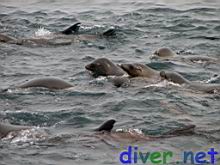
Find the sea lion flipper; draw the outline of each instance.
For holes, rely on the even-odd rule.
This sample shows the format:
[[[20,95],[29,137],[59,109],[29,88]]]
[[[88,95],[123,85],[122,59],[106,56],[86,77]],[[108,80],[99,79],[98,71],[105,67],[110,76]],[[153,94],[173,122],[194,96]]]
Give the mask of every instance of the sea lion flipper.
[[[60,32],[63,34],[68,35],[76,33],[79,31],[80,26],[78,26],[82,23],[77,22],[79,23],[76,23],[73,25],[62,31]]]
[[[105,122],[99,127],[96,129],[94,130],[96,131],[100,131],[98,132],[103,131],[111,132],[111,131],[113,128],[116,121],[113,119],[111,119]]]
[[[107,37],[116,35],[116,30],[114,29],[110,29],[104,32],[103,33],[102,35]]]

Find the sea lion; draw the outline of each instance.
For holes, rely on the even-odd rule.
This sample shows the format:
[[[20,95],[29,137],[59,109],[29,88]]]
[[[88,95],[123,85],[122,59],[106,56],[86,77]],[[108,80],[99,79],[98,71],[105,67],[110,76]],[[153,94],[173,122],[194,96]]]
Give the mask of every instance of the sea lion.
[[[110,60],[106,58],[99,58],[97,59],[91,63],[85,66],[86,70],[90,71],[92,74],[92,76],[96,78],[100,76],[107,76],[108,79],[114,86],[119,87],[128,86],[130,83],[130,79],[129,81],[128,77],[125,77],[127,74],[120,66],[116,65]]]
[[[178,55],[174,52],[174,51],[169,48],[161,48],[157,50],[156,50],[151,57],[153,59],[161,59],[165,60],[174,58],[174,57]]]
[[[50,89],[62,89],[69,88],[73,87],[73,85],[69,83],[58,78],[37,78],[39,79],[34,79],[24,83],[16,87],[19,88],[23,88],[38,87],[42,87]]]
[[[95,40],[100,38],[100,39],[115,35],[115,29],[110,29],[100,34],[81,34],[79,33],[80,23],[77,23],[73,25],[64,30],[59,32],[51,33],[50,35],[42,37],[29,38],[25,38],[17,39],[9,36],[3,35],[5,34],[0,34],[0,42],[3,42],[11,44],[24,45],[32,45],[30,46],[39,45],[67,45],[78,42],[83,41]]]
[[[94,77],[103,76],[122,76],[127,73],[121,69],[123,68],[121,68],[113,63],[112,61],[106,58],[99,58],[97,59],[91,63],[85,66],[85,68],[90,71],[91,71]]]
[[[2,123],[0,123],[0,138],[2,138],[6,137],[9,133],[13,132],[17,132],[22,130],[31,129],[31,127],[27,126],[14,125]]]
[[[181,85],[184,85],[189,88],[195,90],[201,91],[207,93],[211,93],[220,92],[220,84],[209,84],[196,82],[192,82],[186,79],[181,75],[175,72],[162,71],[161,70],[160,75],[162,78],[163,79],[167,79],[165,80],[171,81],[175,83],[177,83]]]
[[[116,121],[114,119],[110,119],[102,124],[102,125],[93,131],[97,132],[93,135],[96,137],[103,139],[112,139],[116,141],[124,141],[128,140],[135,141],[145,141],[158,139],[163,138],[167,138],[176,136],[193,134],[194,133],[195,125],[189,125],[182,128],[176,129],[175,129],[164,134],[159,136],[149,136],[133,131],[112,131],[113,128]],[[18,132],[24,130],[32,129],[34,127],[28,126],[27,126],[7,124],[0,122],[0,138],[4,138],[5,137],[10,133]]]
[[[192,83],[190,81],[186,79],[182,76],[179,74],[175,72],[162,71],[161,70],[160,75],[163,79],[169,80],[167,81],[171,81],[173,82],[181,85],[184,84],[188,84]]]
[[[203,66],[205,66],[212,63],[220,63],[220,59],[212,58],[211,57],[199,56],[193,55],[193,56],[181,57],[181,56],[176,54],[174,51],[169,48],[161,48],[157,50],[156,50],[150,58],[153,59],[167,60],[182,61],[188,63],[201,63],[205,65]]]
[[[140,141],[147,141],[159,139],[163,138],[167,138],[179,136],[183,135],[183,136],[187,135],[191,135],[194,134],[195,125],[189,125],[182,128],[175,129],[167,132],[159,136],[152,136],[146,135],[142,133],[139,133],[136,131],[129,129],[129,131],[122,131],[124,130],[116,131],[112,131],[113,128],[115,123],[116,123],[116,120],[112,119],[110,119],[102,124],[101,126],[94,130],[97,132],[95,135],[103,140],[108,140],[121,141],[135,141],[133,142]]]
[[[154,81],[152,82],[160,81],[160,76],[159,72],[145,65],[137,63],[132,63],[134,64],[122,64],[120,65],[123,70],[131,77],[141,77],[145,78],[149,81]]]

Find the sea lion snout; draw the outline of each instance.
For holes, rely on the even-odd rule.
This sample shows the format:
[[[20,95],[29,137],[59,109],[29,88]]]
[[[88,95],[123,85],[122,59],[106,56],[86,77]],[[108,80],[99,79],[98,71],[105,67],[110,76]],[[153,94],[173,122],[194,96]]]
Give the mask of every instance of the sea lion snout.
[[[96,62],[93,62],[85,66],[86,69],[93,72],[100,69],[98,68],[101,67],[102,64],[98,62],[94,61]]]
[[[141,70],[141,68],[139,67],[134,66],[136,65],[130,64],[121,64],[121,68],[127,72],[131,70]]]
[[[151,54],[149,58],[152,60],[158,60],[160,57],[159,50],[155,50],[157,51],[154,51],[152,55]]]
[[[175,72],[165,71],[161,71],[160,74],[161,78],[164,79],[169,80],[167,81],[172,81],[173,83],[182,84],[189,84],[190,82],[181,75],[179,73]]]
[[[143,75],[144,69],[145,68],[146,68],[144,65],[140,64],[133,63],[135,64],[121,64],[121,68],[126,72],[127,72],[128,75],[134,77],[138,77]]]
[[[98,70],[98,67],[95,65],[97,64],[91,63],[85,66],[86,70],[88,70],[91,74],[93,77],[98,77],[100,73]]]
[[[158,55],[152,54],[154,55],[150,55],[149,59],[150,57],[150,60],[158,60],[159,59]]]
[[[93,71],[94,69],[94,64],[91,63],[91,64],[86,65],[85,68],[90,71]]]
[[[170,73],[165,71],[160,71],[160,73],[159,73],[162,80],[163,80],[173,81],[175,84],[175,77],[179,77],[174,73]],[[172,78],[172,76],[173,76],[173,77]]]
[[[85,66],[86,70],[90,71],[91,73],[92,71],[93,76],[96,77],[101,76],[105,76],[107,72],[106,69],[106,67],[97,60],[95,60],[95,61]]]
[[[125,70],[128,70],[129,64],[120,64],[120,66],[123,70],[127,71]]]
[[[86,65],[85,68],[88,70],[93,72],[97,70],[103,70],[106,68],[104,67],[106,64],[106,67],[109,62],[109,60],[105,58],[100,58],[98,59],[97,59],[91,63]]]
[[[160,71],[160,75],[162,79],[162,80],[167,79],[169,78],[166,76],[166,72],[164,71]]]
[[[130,72],[132,69],[133,68],[131,64],[121,64],[120,66],[129,76],[130,74]]]

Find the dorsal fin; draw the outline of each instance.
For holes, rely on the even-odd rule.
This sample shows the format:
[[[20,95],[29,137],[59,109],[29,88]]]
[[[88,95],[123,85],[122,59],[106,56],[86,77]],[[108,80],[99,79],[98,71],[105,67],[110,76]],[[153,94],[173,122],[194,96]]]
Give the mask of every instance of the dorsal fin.
[[[111,132],[111,131],[113,128],[116,121],[113,119],[111,119],[105,122],[99,127],[96,129],[94,130],[97,131],[106,131]]]
[[[104,34],[101,35],[108,37],[109,36],[113,36],[117,34],[115,32],[117,31],[114,29],[110,29],[108,30],[102,33]]]
[[[82,24],[78,22],[78,23],[75,24],[69,27],[63,31],[60,32],[63,34],[68,35],[76,33],[79,31],[80,26],[78,25]]]

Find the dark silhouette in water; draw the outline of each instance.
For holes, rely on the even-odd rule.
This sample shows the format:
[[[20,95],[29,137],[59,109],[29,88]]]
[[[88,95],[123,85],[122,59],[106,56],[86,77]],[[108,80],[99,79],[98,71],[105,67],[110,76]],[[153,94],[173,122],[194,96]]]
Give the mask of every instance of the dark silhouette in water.
[[[168,48],[164,47],[166,48],[160,48],[155,51],[151,57],[151,59],[156,59],[168,61],[182,61],[188,63],[201,63],[205,66],[211,64],[220,64],[220,59],[208,57],[206,56],[197,55],[189,56],[184,57],[179,54],[178,56],[172,49]]]
[[[194,132],[195,125],[191,125],[181,128],[170,131],[160,136],[148,136],[141,134],[140,134],[133,132],[118,132],[112,131],[113,128],[116,121],[117,120],[111,119],[102,124],[101,126],[94,130],[98,132],[98,133],[94,134],[97,135],[99,137],[103,136],[108,136],[116,140],[128,140],[126,139],[134,140],[134,139],[139,141],[146,140],[152,140],[160,138],[167,138],[176,136],[187,135],[193,134]],[[2,138],[6,137],[9,133],[13,132],[17,133],[16,132],[23,130],[31,129],[33,127],[29,126],[25,126],[8,124],[0,122],[0,138]]]
[[[29,81],[25,82],[20,85],[18,85],[14,87],[11,89],[18,88],[26,88],[41,87],[53,90],[64,89],[70,88],[75,86],[74,85],[61,79],[57,78],[54,78],[50,77],[48,78],[41,78],[33,79]],[[5,92],[9,89],[10,89],[12,88],[10,88],[5,89],[1,90],[1,92]]]
[[[32,46],[39,45],[37,46],[44,45],[68,45],[82,41],[87,41],[105,38],[116,35],[115,34],[115,29],[110,29],[100,34],[79,34],[80,22],[75,24],[62,31],[56,33],[52,33],[52,34],[46,37],[36,38],[24,38],[18,39],[20,38],[15,38],[2,34],[0,34],[0,42],[12,44],[23,45],[28,46]]]
[[[164,138],[169,138],[179,136],[183,136],[190,135],[194,134],[195,125],[191,125],[185,126],[182,128],[175,129],[158,136],[150,136],[139,133],[133,130],[127,131],[112,131],[113,128],[115,123],[116,123],[116,120],[112,119],[110,119],[102,124],[101,126],[94,130],[97,131],[96,136],[104,140],[108,140],[123,141],[146,141],[159,139]]]
[[[77,23],[73,25],[62,31],[61,32],[61,33],[66,35],[75,34],[79,31],[80,26],[78,26],[82,23]]]
[[[172,82],[177,83],[181,85],[184,85],[189,88],[194,90],[201,91],[207,93],[211,93],[220,92],[220,84],[209,84],[196,82],[192,82],[188,80],[181,75],[175,72],[163,71],[161,71],[160,74],[162,78]]]

